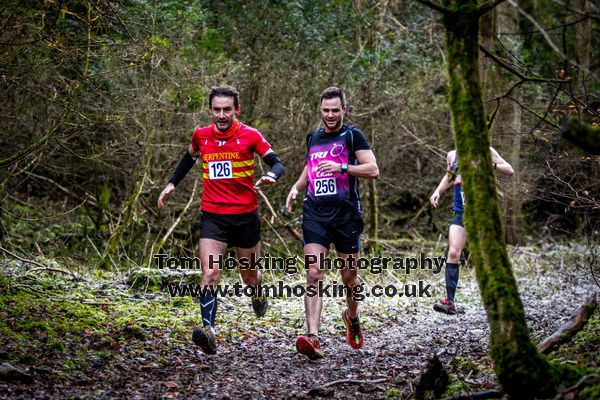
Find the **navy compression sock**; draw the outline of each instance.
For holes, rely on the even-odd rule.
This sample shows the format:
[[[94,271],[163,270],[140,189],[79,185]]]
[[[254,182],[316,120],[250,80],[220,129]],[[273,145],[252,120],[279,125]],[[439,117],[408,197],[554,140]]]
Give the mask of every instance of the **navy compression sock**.
[[[459,275],[459,264],[455,263],[446,263],[445,274],[446,287],[447,295],[447,299],[453,301],[458,283]]]
[[[215,322],[217,306],[217,299],[216,295],[209,290],[207,290],[201,294],[198,300],[200,305],[203,322],[204,326],[214,326]]]

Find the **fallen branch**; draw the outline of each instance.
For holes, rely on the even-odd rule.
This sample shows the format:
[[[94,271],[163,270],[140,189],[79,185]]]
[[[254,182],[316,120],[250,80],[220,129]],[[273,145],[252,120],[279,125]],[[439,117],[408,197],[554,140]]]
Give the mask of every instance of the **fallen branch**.
[[[328,387],[340,384],[344,384],[348,383],[353,384],[374,384],[386,382],[387,378],[380,378],[382,379],[368,380],[347,379],[343,379],[330,382],[322,385],[322,387]]]
[[[577,391],[586,386],[597,385],[600,381],[600,376],[595,374],[591,374],[583,377],[574,385],[560,392],[554,399],[555,400],[565,399],[568,398],[572,398],[573,392]]]
[[[75,279],[79,281],[86,281],[82,277],[69,270],[64,270],[59,268],[49,267],[40,263],[36,261],[22,258],[6,249],[0,246],[0,251],[5,253],[22,262],[32,264],[38,266],[38,268],[34,268],[27,271],[27,273],[31,273],[39,271],[45,271],[56,272],[72,276]]]
[[[597,306],[596,293],[592,293],[586,300],[586,302],[578,308],[574,316],[562,327],[553,334],[538,345],[538,350],[544,354],[548,354],[570,340],[573,337],[584,328],[590,317],[594,312]]]
[[[33,382],[33,377],[17,368],[7,363],[2,363],[4,364],[0,364],[0,379],[8,382],[15,381],[19,381],[27,383]]]
[[[474,400],[491,399],[500,398],[505,394],[501,391],[495,390],[486,391],[478,392],[467,394],[448,397],[442,400]]]

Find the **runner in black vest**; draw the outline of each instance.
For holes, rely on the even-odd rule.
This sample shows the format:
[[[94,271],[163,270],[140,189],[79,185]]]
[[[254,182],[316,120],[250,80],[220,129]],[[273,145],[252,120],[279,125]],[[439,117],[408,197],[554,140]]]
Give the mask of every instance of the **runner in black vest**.
[[[343,284],[353,289],[357,284],[356,261],[350,266],[348,260],[351,256],[356,260],[358,256],[360,235],[363,229],[363,223],[358,190],[358,178],[376,179],[380,175],[374,154],[364,136],[358,129],[343,124],[343,117],[347,110],[344,94],[340,88],[330,87],[321,94],[321,111],[324,127],[309,134],[307,138],[307,164],[297,182],[293,185],[287,198],[286,205],[289,211],[300,190],[307,188],[303,209],[303,240],[305,257],[316,256],[317,260],[328,255],[330,243],[334,244],[338,257],[346,260],[345,266],[341,271]],[[311,359],[323,358],[318,338],[323,299],[317,296],[305,296],[305,306],[308,334],[298,337],[296,344],[297,350]],[[360,349],[363,344],[362,331],[358,316],[358,304],[349,292],[347,299],[347,307],[342,313],[348,342],[353,349]],[[308,264],[307,285],[316,287],[323,280],[325,271],[318,262]]]

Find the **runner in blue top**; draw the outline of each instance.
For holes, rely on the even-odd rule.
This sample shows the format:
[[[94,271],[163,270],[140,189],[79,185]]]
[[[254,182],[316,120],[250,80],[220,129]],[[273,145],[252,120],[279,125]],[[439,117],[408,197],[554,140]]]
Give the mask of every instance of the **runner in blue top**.
[[[325,127],[310,133],[307,137],[307,164],[298,180],[292,187],[286,201],[286,206],[289,211],[300,190],[307,189],[303,210],[303,239],[305,259],[312,255],[317,261],[327,256],[332,242],[339,257],[346,260],[345,266],[341,271],[343,284],[354,288],[357,284],[357,271],[355,261],[358,257],[360,235],[363,229],[363,224],[358,187],[358,178],[376,179],[380,175],[375,157],[362,133],[354,127],[343,124],[343,117],[347,110],[345,96],[341,89],[331,86],[321,94],[321,115]],[[305,306],[308,334],[298,337],[296,344],[297,350],[311,359],[323,358],[318,339],[321,312],[323,301],[320,296],[305,296]],[[353,349],[360,349],[363,344],[362,331],[358,316],[358,304],[352,297],[352,293],[347,293],[347,307],[342,314],[348,342]],[[318,261],[307,265],[307,293],[311,286],[316,288],[323,279],[325,271]],[[354,261],[352,265],[348,262],[352,255]]]
[[[464,193],[462,190],[462,178],[459,170],[457,152],[453,150],[447,153],[447,166],[446,173],[435,190],[430,199],[431,204],[436,208],[442,194],[452,186],[454,187],[454,201],[452,207],[452,219],[450,223],[449,234],[449,248],[446,260],[445,274],[447,298],[438,300],[434,304],[433,308],[437,311],[448,314],[456,314],[454,299],[459,277],[459,263],[461,254],[466,244],[467,237],[463,222],[464,202]],[[490,147],[494,169],[504,175],[512,176],[514,172],[512,166],[501,157],[496,150]]]

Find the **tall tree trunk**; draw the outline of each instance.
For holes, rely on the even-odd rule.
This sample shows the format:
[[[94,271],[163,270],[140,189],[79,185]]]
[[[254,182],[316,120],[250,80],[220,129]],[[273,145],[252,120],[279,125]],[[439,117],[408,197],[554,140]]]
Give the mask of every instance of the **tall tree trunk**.
[[[377,185],[375,180],[368,180],[369,202],[369,208],[370,212],[369,219],[369,237],[372,242],[371,250],[378,254],[381,252],[381,246],[378,241],[379,223],[378,193]],[[369,139],[372,147],[376,144],[376,134],[374,120],[373,122],[374,117],[371,115],[369,124],[370,132]]]
[[[377,89],[380,72],[379,58],[380,54],[381,46],[379,33],[384,31],[384,21],[387,10],[388,2],[385,0],[378,3],[371,5],[376,8],[378,13],[374,29],[369,30],[365,41],[363,42],[360,29],[357,31],[356,40],[357,47],[361,53],[365,47],[372,48],[375,54],[375,59],[370,67],[370,77],[362,86],[365,102],[364,107],[370,110],[366,125],[364,129],[373,150],[376,145],[376,130],[374,120],[374,108],[376,100],[373,95]],[[379,222],[379,198],[377,184],[376,180],[369,180],[367,184],[368,192],[368,217],[369,221],[368,228],[369,243],[367,243],[365,250],[371,253],[379,254],[382,248],[378,242]],[[354,0],[355,10],[359,16],[363,11],[361,0]]]
[[[505,242],[514,245],[524,244],[522,205],[522,195],[519,189],[520,173],[522,109],[517,102],[511,101],[502,103],[498,111],[492,131],[492,135],[500,144],[499,149],[502,155],[512,166],[515,172],[512,181],[500,185],[504,195],[501,200],[501,205],[503,220]],[[496,25],[494,35],[499,36],[498,41],[503,37],[510,41],[515,41],[511,35],[501,36],[506,33],[513,33],[519,31],[519,14],[517,9],[508,3],[504,3],[494,9]],[[503,94],[512,83],[511,79],[507,79],[498,68],[493,68],[488,92],[492,98]],[[508,42],[508,48],[517,48],[514,43]],[[514,92],[513,97],[518,95]]]
[[[461,173],[463,177],[466,202],[465,223],[473,261],[491,332],[490,343],[490,353],[498,379],[505,391],[515,398],[532,398],[538,393],[547,394],[553,391],[554,385],[548,363],[538,352],[530,338],[523,307],[507,253],[503,237],[501,217],[490,153],[479,71],[478,40],[479,15],[477,0],[445,0],[444,5],[449,11],[444,14],[444,24],[447,31],[446,40],[446,51],[449,80],[449,99],[456,146],[461,162]]]
[[[574,6],[576,13],[573,19],[578,20],[585,19],[575,25],[575,58],[580,67],[577,78],[575,89],[576,92],[584,93],[584,85],[587,74],[589,74],[590,63],[591,37],[592,32],[591,27],[591,19],[589,18],[590,10],[590,5],[588,0],[574,0]],[[588,18],[584,18],[587,14]]]

